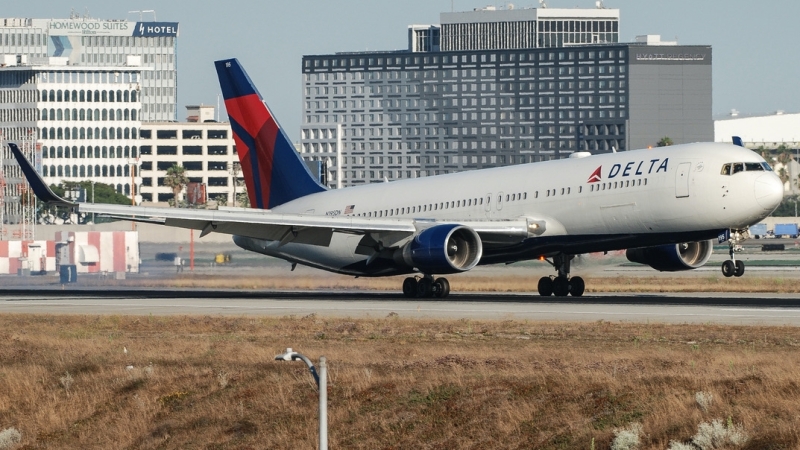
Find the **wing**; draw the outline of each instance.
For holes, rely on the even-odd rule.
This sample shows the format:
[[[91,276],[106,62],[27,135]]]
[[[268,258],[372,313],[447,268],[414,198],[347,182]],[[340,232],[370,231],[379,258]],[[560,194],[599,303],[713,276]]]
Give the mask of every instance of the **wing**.
[[[470,227],[476,231],[486,246],[498,246],[515,245],[526,239],[544,234],[565,234],[561,225],[551,219],[522,217],[515,220],[481,221],[445,221],[410,219],[371,218],[347,216],[328,216],[276,213],[266,210],[238,208],[229,208],[213,210],[150,207],[103,204],[73,203],[62,199],[52,192],[41,177],[30,164],[14,143],[8,143],[37,198],[46,203],[71,207],[80,213],[96,213],[119,219],[158,224],[173,227],[201,230],[201,237],[213,232],[236,235],[279,242],[284,245],[289,242],[324,246],[328,246],[334,232],[363,235],[365,246],[372,247],[371,243],[378,243],[387,248],[402,244],[424,229],[443,224],[455,223]]]

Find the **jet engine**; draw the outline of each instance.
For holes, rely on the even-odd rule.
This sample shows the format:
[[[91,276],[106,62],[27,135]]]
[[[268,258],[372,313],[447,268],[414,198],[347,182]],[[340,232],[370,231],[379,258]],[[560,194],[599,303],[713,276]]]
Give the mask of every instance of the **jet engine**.
[[[665,245],[653,247],[636,248],[627,250],[626,256],[629,261],[647,265],[659,271],[679,271],[695,269],[704,265],[708,260],[712,254],[713,246],[712,241],[701,241],[695,242]]]
[[[425,229],[418,234],[407,244],[397,251],[395,258],[399,263],[416,268],[426,274],[446,274],[462,272],[472,269],[480,261],[482,254],[482,245],[479,235],[472,229],[463,225],[451,224],[444,224]]]

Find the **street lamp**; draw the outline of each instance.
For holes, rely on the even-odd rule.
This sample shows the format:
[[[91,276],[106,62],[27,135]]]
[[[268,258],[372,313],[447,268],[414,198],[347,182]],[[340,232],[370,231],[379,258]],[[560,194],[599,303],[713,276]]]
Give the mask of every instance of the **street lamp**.
[[[292,348],[287,348],[285,353],[274,356],[276,361],[289,361],[302,360],[308,367],[310,372],[318,386],[319,392],[319,450],[328,450],[327,427],[327,368],[325,356],[320,356],[319,361],[319,374],[309,358],[297,352],[294,352]]]

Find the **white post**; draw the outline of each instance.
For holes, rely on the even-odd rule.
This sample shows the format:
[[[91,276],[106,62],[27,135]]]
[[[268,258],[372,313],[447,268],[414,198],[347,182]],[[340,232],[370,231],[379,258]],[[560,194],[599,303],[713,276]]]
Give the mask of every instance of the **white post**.
[[[337,132],[336,155],[336,176],[337,178],[336,183],[337,189],[342,189],[342,128],[341,124],[337,124]]]
[[[319,360],[319,424],[319,450],[328,450],[327,427],[327,372],[326,357],[322,355]]]

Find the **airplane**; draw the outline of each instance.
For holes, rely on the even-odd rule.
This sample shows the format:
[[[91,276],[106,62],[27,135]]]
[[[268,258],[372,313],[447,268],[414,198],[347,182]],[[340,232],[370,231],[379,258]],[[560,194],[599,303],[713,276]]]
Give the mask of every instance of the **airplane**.
[[[594,155],[579,151],[564,159],[332,189],[322,186],[311,174],[237,59],[215,61],[215,65],[252,207],[211,210],[72,203],[56,196],[13,143],[9,144],[36,196],[46,203],[69,206],[81,213],[97,213],[121,219],[201,230],[201,237],[213,232],[233,235],[233,241],[241,248],[302,265],[356,277],[408,275],[401,285],[405,297],[446,297],[450,291],[449,281],[440,275],[462,273],[478,266],[540,259],[552,265],[557,274],[540,278],[537,289],[540,296],[582,296],[586,288],[583,278],[570,275],[570,262],[579,254],[625,250],[628,259],[662,271],[692,270],[708,262],[715,239],[728,243],[730,259],[721,264],[725,277],[744,275],[744,263],[733,252],[749,237],[748,227],[768,216],[783,199],[783,184],[764,159],[740,144],[698,143]]]

